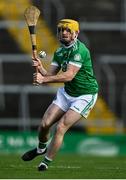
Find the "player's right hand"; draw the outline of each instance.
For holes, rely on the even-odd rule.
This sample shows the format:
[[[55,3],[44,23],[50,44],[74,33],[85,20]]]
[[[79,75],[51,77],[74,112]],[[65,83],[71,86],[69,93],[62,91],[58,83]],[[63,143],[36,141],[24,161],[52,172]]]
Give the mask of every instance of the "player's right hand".
[[[43,77],[41,73],[34,73],[33,75],[33,79],[36,85],[37,84],[38,85],[43,83],[44,77],[44,75]]]

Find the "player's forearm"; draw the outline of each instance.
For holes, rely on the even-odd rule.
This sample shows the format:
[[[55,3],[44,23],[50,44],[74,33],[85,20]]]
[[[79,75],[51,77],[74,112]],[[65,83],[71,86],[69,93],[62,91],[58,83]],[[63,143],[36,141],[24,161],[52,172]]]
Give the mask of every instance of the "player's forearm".
[[[42,75],[44,76],[48,75],[47,70],[43,67],[42,66],[39,70]]]
[[[47,70],[41,65],[40,69],[39,67],[39,72],[44,76],[51,76],[57,74],[58,71],[60,71],[56,68],[58,67],[52,67]]]
[[[44,76],[49,76],[54,75],[52,73],[43,68],[41,70],[40,68],[40,73]]]
[[[48,75],[44,77],[43,82],[43,83],[47,83],[60,82],[67,82],[72,80],[72,76],[66,72],[56,75]]]

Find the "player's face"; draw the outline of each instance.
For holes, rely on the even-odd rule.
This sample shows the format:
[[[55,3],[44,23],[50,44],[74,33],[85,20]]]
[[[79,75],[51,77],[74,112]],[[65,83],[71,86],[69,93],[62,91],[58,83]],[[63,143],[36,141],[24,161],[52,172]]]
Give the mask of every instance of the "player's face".
[[[61,27],[62,28],[58,28],[58,37],[60,42],[66,45],[72,44],[70,43],[73,42],[73,41],[75,37],[75,33],[72,33],[70,29],[69,28],[65,28]]]

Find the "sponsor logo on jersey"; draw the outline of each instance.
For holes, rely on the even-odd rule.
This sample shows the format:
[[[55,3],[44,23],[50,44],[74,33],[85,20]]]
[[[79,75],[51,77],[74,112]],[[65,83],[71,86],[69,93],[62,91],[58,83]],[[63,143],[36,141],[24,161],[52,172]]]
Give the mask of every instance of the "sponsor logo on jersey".
[[[65,62],[67,61],[63,62],[62,66],[62,70],[64,73],[67,69],[67,62]]]

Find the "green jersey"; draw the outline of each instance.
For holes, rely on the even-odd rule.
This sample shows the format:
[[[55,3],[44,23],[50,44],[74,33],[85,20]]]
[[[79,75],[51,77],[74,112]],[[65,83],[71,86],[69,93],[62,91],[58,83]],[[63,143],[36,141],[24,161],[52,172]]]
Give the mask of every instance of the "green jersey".
[[[65,72],[67,69],[67,65],[70,64],[80,67],[80,68],[75,77],[69,82],[65,82],[65,91],[71,96],[77,97],[78,96],[86,94],[94,94],[98,92],[98,84],[94,75],[93,70],[90,54],[90,53],[88,49],[83,43],[78,40],[76,40],[76,41],[73,45],[68,47],[68,48],[62,46],[58,48],[54,54],[53,61],[52,59],[52,64],[55,65],[59,66],[60,69]]]

